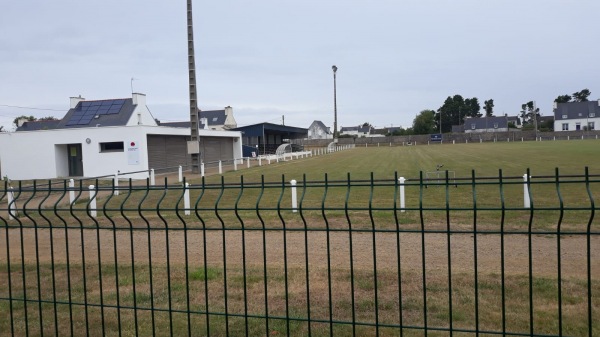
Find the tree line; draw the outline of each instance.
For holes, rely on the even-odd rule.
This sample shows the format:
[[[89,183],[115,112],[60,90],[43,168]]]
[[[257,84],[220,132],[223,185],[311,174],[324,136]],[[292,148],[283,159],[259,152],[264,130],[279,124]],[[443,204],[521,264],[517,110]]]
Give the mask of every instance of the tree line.
[[[396,130],[388,135],[413,135],[452,132],[452,125],[463,125],[465,118],[472,117],[481,117],[485,116],[490,117],[494,117],[494,99],[485,100],[483,104],[483,112],[481,112],[482,108],[477,97],[469,98],[464,98],[460,95],[455,95],[447,97],[442,106],[435,111],[429,109],[421,111],[413,120],[412,127]],[[539,108],[535,107],[534,101],[530,101],[521,105],[520,116],[524,129],[533,129],[535,122],[540,120]],[[559,95],[554,102],[560,103],[589,101],[587,100],[591,93],[587,88],[569,95]],[[553,129],[553,123],[547,123],[543,125],[538,125],[538,128]],[[509,127],[517,127],[514,125],[509,125]]]

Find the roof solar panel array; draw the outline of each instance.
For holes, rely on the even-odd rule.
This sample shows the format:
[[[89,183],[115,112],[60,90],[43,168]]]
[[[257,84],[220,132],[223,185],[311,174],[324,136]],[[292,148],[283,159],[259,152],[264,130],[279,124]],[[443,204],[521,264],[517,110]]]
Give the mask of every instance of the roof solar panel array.
[[[113,99],[115,100],[91,101],[81,101],[75,108],[75,110],[66,124],[66,126],[81,125],[88,125],[96,116],[118,114],[125,103],[125,99]]]

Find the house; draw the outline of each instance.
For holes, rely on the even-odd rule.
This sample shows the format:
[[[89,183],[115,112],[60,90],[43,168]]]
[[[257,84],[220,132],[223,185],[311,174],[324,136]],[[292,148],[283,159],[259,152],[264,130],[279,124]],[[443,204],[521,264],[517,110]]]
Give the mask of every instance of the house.
[[[86,100],[81,97],[71,97],[70,108],[62,119],[57,121],[26,122],[19,126],[15,132],[0,133],[0,154],[1,170],[3,174],[14,180],[33,179],[45,179],[65,177],[92,177],[134,172],[124,177],[136,179],[148,178],[148,169],[165,170],[179,165],[188,166],[191,162],[187,147],[191,132],[190,127],[159,126],[146,105],[146,98],[144,94],[134,93],[131,98],[95,100]],[[203,161],[241,158],[241,132],[203,130],[199,130],[201,157]]]
[[[223,109],[225,110],[203,111],[199,110],[199,119],[205,118],[208,123],[208,129],[213,130],[218,130],[222,131],[237,128],[237,124],[233,115],[233,111],[232,107],[228,106]]]
[[[457,127],[458,128],[453,127],[453,132],[463,132],[467,133],[484,132],[504,132],[508,131],[508,116],[491,116],[487,117],[469,117],[464,120],[464,124]]]
[[[516,116],[507,116],[506,115],[508,124],[510,124],[512,123],[515,127],[520,129],[522,126],[521,120],[519,116],[515,115]]]
[[[373,127],[367,123],[354,127],[342,127],[340,130],[340,135],[354,136],[361,137],[369,137],[373,129]]]
[[[332,139],[333,135],[329,127],[326,127],[323,122],[316,120],[311,123],[311,124],[308,129],[308,139]]]
[[[595,101],[559,103],[554,103],[554,130],[559,131],[596,130],[596,126],[600,124],[600,100]]]

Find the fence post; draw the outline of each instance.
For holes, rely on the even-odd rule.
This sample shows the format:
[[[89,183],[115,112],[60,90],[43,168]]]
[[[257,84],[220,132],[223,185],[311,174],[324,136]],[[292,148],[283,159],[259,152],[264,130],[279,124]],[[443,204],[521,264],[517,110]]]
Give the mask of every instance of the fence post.
[[[405,212],[405,180],[407,180],[403,177],[400,177],[399,180],[399,184],[400,206],[401,212]]]
[[[528,182],[529,178],[527,174],[524,174],[523,177],[524,185],[523,183],[524,199],[524,208],[530,208],[530,204],[529,191]]]
[[[191,214],[190,209],[190,200],[189,183],[186,182],[184,188],[184,209],[185,207],[184,213],[185,215],[189,215]]]
[[[74,179],[70,179],[69,182],[69,186],[71,190],[69,192],[70,205],[72,205],[75,201],[75,193],[73,189],[74,189]]]
[[[179,165],[178,171],[179,175],[179,182],[182,182],[183,180],[183,174],[182,165]]]
[[[222,174],[222,162],[220,159],[218,163],[219,174]]]
[[[13,188],[9,186],[9,190],[7,194],[7,198],[9,209],[8,207],[8,211],[9,217],[8,215],[9,220],[14,220],[15,218],[12,214],[17,215],[16,201],[15,203],[14,200],[14,195]]]
[[[154,169],[151,169],[150,172],[150,182],[151,186],[154,186],[155,184],[155,173]]]
[[[90,201],[89,208],[90,206],[90,215],[95,218],[97,217],[97,213],[96,208],[97,207],[96,202],[96,193],[95,186],[93,185],[89,185]]]
[[[262,161],[260,156],[259,155],[258,160],[259,166],[262,166]]]
[[[201,170],[201,177],[204,177],[205,175],[205,167],[203,161],[200,166]]]
[[[297,212],[297,190],[296,186],[297,182],[296,180],[292,180],[290,181],[291,185],[291,194],[292,206],[292,210],[294,213]]]
[[[234,169],[234,171],[237,171],[237,161],[235,158],[233,161]]]
[[[248,158],[247,161],[247,168],[250,168],[250,158]]]
[[[119,173],[117,172],[114,177],[114,190],[113,195],[118,196],[119,194],[118,185],[119,187],[119,182],[118,175]]]

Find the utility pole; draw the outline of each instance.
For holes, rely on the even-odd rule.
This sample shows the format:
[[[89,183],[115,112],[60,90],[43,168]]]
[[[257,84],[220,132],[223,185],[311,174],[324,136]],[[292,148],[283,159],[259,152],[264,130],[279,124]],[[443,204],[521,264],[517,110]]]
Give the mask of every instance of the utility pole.
[[[199,145],[198,126],[199,128],[197,101],[196,84],[195,61],[193,30],[193,23],[192,0],[187,0],[187,23],[188,45],[188,59],[189,81],[190,118],[191,130],[191,142],[198,144],[198,151],[195,153],[191,153],[191,165],[192,173],[199,173],[200,161]]]
[[[536,140],[537,142],[538,136],[537,114],[536,103],[537,102],[533,101],[533,111],[534,123],[534,127]]]
[[[337,143],[337,111],[336,92],[336,73],[338,68],[334,65],[332,66],[334,81],[334,133],[333,131],[334,142]]]

